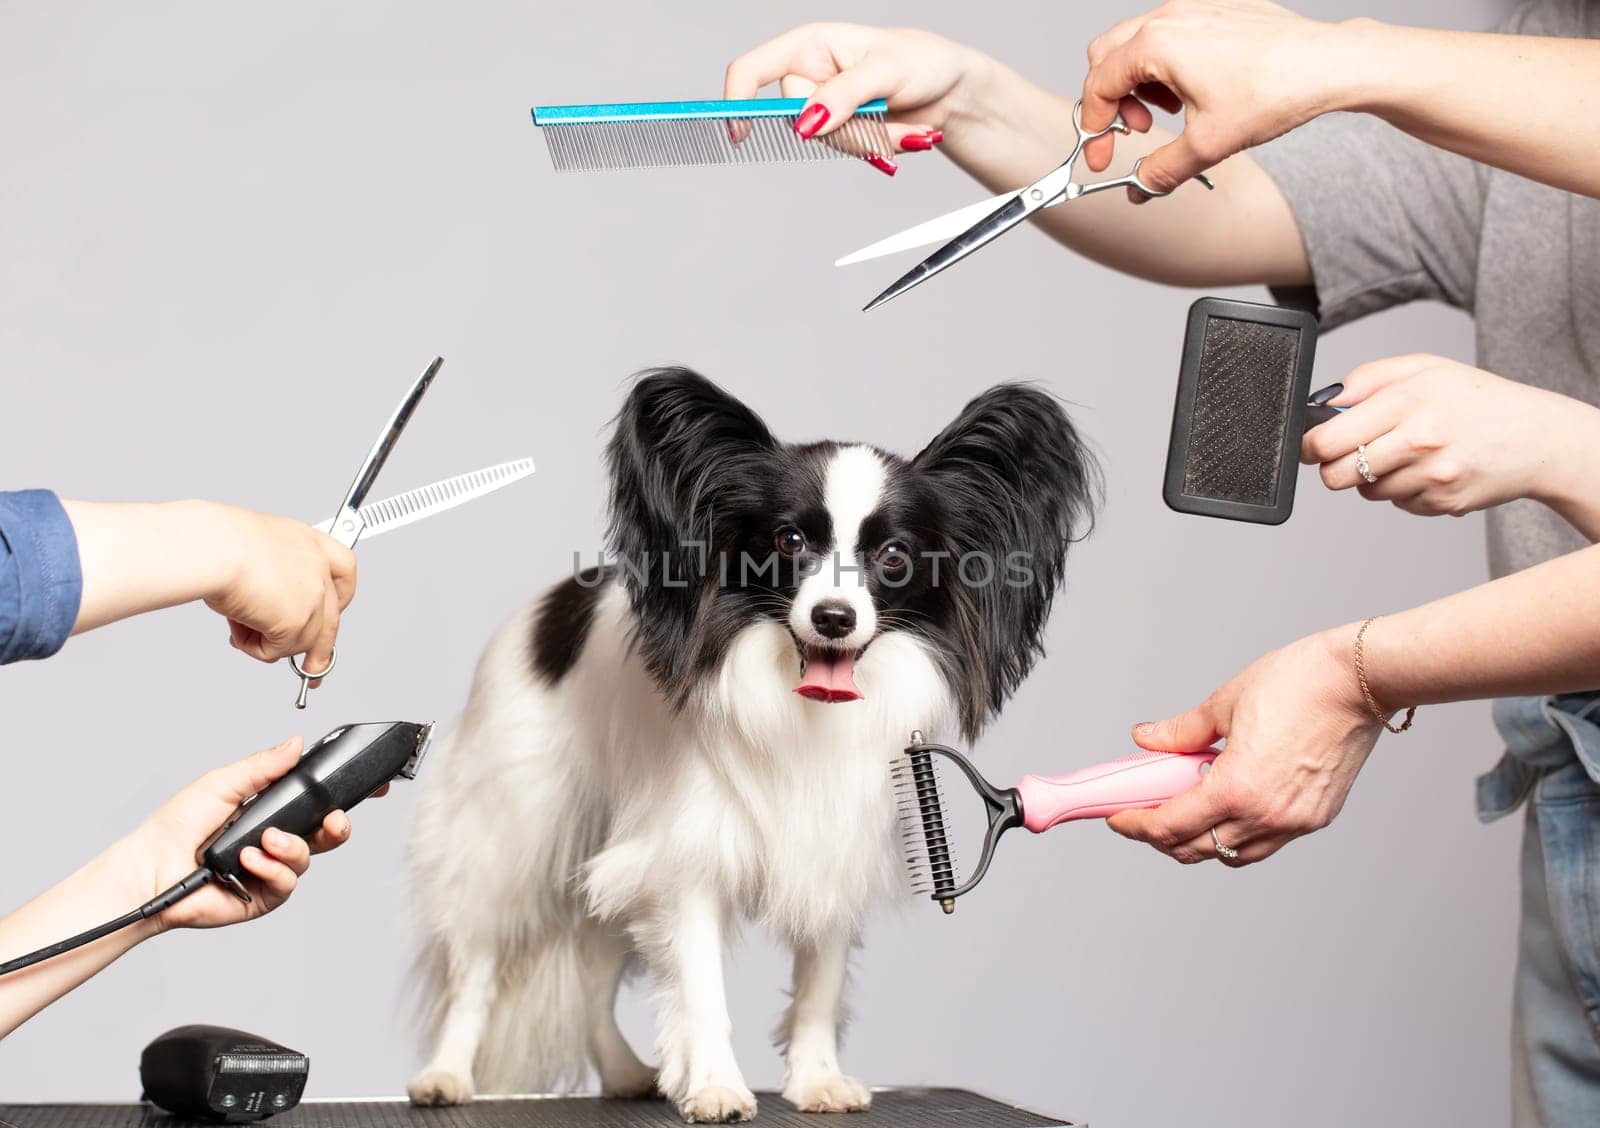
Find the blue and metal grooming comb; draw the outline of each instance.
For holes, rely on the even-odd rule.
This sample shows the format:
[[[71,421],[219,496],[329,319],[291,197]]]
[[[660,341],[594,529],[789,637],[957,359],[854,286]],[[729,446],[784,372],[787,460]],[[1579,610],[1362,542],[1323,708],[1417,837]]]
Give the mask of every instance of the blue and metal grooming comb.
[[[855,159],[872,155],[891,156],[893,147],[886,127],[887,104],[880,99],[861,106],[841,128],[823,138],[804,140],[794,131],[794,122],[805,104],[804,99],[752,99],[736,100],[534,107],[533,120],[544,136],[555,168],[559,171],[625,169]]]

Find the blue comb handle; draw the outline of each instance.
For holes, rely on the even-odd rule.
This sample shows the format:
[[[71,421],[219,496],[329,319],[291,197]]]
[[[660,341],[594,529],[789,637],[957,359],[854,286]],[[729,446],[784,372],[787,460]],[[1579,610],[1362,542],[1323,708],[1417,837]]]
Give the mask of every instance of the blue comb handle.
[[[771,99],[722,100],[608,104],[533,107],[533,121],[539,126],[709,119],[786,117],[798,115],[806,103],[806,99]],[[887,112],[886,101],[879,99],[859,106],[855,113],[882,114]]]

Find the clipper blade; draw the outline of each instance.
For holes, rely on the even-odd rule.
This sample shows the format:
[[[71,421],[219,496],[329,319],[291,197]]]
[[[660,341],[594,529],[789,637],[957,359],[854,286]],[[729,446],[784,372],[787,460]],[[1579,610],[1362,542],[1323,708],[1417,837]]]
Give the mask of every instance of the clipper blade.
[[[953,912],[955,892],[960,881],[947,836],[948,821],[941,789],[940,771],[931,753],[918,741],[896,759],[891,767],[891,780],[896,800],[902,855],[913,892],[937,900],[946,914]]]
[[[865,104],[838,129],[825,137],[805,140],[793,129],[804,99],[751,99],[730,101],[674,102],[535,107],[532,118],[544,137],[556,171],[605,171],[714,165],[740,165],[888,157],[894,152],[886,123],[887,106],[881,100]]]

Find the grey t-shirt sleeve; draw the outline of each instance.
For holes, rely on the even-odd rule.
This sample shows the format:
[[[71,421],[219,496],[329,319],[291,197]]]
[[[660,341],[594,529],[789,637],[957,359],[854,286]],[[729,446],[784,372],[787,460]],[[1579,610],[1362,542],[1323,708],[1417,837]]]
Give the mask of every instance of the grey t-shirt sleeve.
[[[1323,117],[1250,152],[1284,193],[1292,210],[1313,272],[1312,288],[1274,288],[1274,298],[1282,304],[1314,310],[1325,330],[1399,303],[1422,299],[1440,300],[1470,312],[1473,308],[1483,190],[1482,168],[1467,159],[1430,146],[1367,115],[1340,113]]]

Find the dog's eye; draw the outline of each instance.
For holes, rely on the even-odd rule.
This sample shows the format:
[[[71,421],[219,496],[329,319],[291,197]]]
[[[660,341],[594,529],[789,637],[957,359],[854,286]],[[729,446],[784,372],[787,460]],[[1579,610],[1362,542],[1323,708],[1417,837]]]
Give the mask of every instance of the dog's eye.
[[[889,542],[880,548],[876,554],[877,564],[883,574],[891,578],[897,578],[905,574],[911,563],[910,553],[906,546],[898,542]]]
[[[796,528],[790,526],[779,530],[774,537],[774,543],[779,552],[787,556],[795,556],[806,548],[806,539],[803,533]]]

